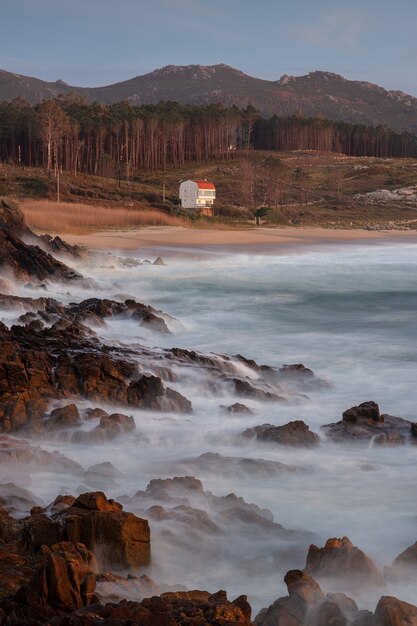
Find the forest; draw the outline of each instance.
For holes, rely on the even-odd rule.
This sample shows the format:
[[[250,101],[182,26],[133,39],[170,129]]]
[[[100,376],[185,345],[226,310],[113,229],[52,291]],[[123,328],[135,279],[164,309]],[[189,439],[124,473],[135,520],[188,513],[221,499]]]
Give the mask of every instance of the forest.
[[[28,166],[44,167],[49,172],[58,170],[106,176],[133,178],[142,171],[156,171],[169,167],[180,168],[187,163],[233,158],[237,151],[252,150],[286,151],[295,150],[319,150],[340,153],[350,156],[391,157],[417,157],[417,137],[409,133],[398,134],[386,127],[372,127],[325,119],[319,115],[313,118],[299,116],[263,118],[251,105],[242,110],[235,107],[226,108],[221,105],[189,106],[171,102],[162,102],[157,105],[131,106],[127,101],[109,105],[87,103],[77,96],[70,95],[46,101],[34,106],[21,99],[10,102],[0,102],[0,161]]]

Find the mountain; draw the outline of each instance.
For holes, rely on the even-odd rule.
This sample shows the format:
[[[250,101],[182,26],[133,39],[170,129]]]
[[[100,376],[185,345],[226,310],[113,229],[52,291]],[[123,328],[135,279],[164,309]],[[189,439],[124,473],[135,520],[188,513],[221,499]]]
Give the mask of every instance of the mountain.
[[[157,103],[162,100],[171,100],[191,104],[221,103],[226,106],[236,105],[242,109],[251,104],[264,115],[286,116],[295,113],[310,116],[320,113],[325,117],[349,122],[376,125],[386,125],[397,131],[409,131],[417,134],[417,98],[398,91],[390,91],[369,82],[348,80],[341,76],[330,72],[317,71],[298,77],[285,75],[275,82],[252,77],[228,65],[220,64],[212,66],[191,65],[187,66],[170,65],[147,74],[104,87],[86,88],[71,86],[61,81],[49,82],[0,70],[0,100],[10,100],[21,96],[33,104],[60,95],[74,93],[83,97],[88,101],[95,101],[106,104],[126,100],[136,105]]]

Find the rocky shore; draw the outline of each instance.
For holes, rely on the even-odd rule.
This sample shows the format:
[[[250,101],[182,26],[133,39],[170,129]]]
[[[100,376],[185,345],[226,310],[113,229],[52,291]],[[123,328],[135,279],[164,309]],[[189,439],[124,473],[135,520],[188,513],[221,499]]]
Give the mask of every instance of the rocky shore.
[[[417,623],[417,607],[400,599],[402,586],[415,585],[417,578],[417,543],[405,548],[391,563],[382,568],[346,537],[328,539],[321,548],[311,530],[285,528],[270,511],[235,494],[216,495],[197,476],[250,478],[284,480],[293,476],[301,478],[309,468],[245,454],[248,445],[256,444],[258,450],[296,450],[310,454],[338,446],[412,446],[417,443],[417,422],[383,413],[374,401],[362,402],[316,432],[301,419],[278,424],[257,422],[256,406],[295,405],[330,385],[301,363],[277,367],[261,364],[241,354],[207,353],[179,347],[158,347],[101,340],[98,331],[114,320],[133,325],[153,334],[155,342],[172,334],[177,321],[167,313],[129,297],[116,299],[93,297],[64,302],[48,294],[48,285],[56,281],[71,293],[72,285],[81,285],[88,291],[90,279],[71,267],[71,260],[88,258],[89,252],[56,238],[35,236],[26,226],[19,210],[6,202],[0,202],[0,310],[8,319],[0,323],[0,612],[0,625],[112,626],[140,624],[146,626],[204,625],[311,626],[409,626]],[[185,389],[214,398],[225,422],[242,424],[226,436],[238,451],[234,456],[209,451],[180,460],[164,459],[166,473],[149,481],[146,487],[111,499],[107,493],[118,488],[121,473],[111,460],[89,464],[87,451],[130,439],[150,445],[131,411],[148,411],[162,419],[191,418],[195,409]],[[250,588],[231,601],[224,590],[185,589],[180,578],[173,584],[148,576],[165,559],[174,561],[179,553],[187,554],[191,571],[194,563],[203,563],[214,581],[220,547],[235,576],[245,573],[247,581],[261,573],[275,581],[282,566],[289,569],[284,579],[288,592],[254,615],[249,600]],[[70,476],[72,492],[57,492],[54,501],[44,501],[31,490],[34,475],[41,482],[45,475]],[[58,441],[85,451],[84,465],[53,448]],[[28,285],[38,293],[36,297],[14,294],[14,285]],[[223,405],[225,394],[235,401]],[[243,539],[246,554],[240,554]],[[390,594],[395,587],[398,598]]]

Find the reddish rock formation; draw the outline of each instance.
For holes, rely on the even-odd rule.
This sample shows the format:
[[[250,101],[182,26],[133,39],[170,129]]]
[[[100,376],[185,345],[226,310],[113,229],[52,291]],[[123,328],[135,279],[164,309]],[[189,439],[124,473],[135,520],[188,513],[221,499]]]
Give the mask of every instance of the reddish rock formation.
[[[385,584],[382,574],[371,559],[363,552],[358,548],[353,545],[347,537],[343,537],[342,539],[334,538],[328,540],[323,548],[319,548],[315,545],[311,545],[306,560],[305,572],[313,576],[325,579],[331,580],[333,584],[343,583],[348,589],[357,587],[362,588],[365,586],[381,586]]]
[[[383,596],[378,603],[375,612],[375,622],[376,626],[417,626],[417,606],[401,601],[395,597]]]

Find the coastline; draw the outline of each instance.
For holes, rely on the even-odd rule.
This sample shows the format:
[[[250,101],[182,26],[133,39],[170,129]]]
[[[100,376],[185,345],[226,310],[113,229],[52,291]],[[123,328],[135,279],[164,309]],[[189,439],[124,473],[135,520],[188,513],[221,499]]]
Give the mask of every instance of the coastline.
[[[278,253],[281,249],[286,251],[303,246],[320,246],[324,245],[381,243],[399,241],[413,243],[417,243],[417,231],[401,230],[371,231],[357,229],[341,230],[314,227],[258,228],[239,230],[189,229],[183,227],[161,226],[127,230],[98,232],[81,235],[61,235],[68,243],[82,245],[90,249],[99,250],[113,249],[131,251],[143,248],[147,249],[180,251],[185,249],[196,252],[200,249],[234,251],[255,253],[258,251]]]

